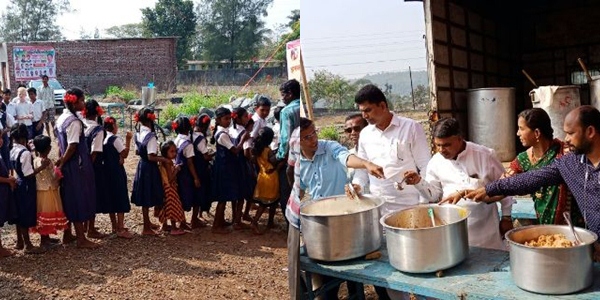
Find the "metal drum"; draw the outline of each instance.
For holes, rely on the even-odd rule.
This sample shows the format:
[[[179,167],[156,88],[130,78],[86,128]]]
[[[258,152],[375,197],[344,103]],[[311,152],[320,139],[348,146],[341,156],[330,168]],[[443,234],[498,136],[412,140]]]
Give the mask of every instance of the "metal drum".
[[[569,86],[543,86],[535,89],[530,92],[531,100],[534,108],[541,108],[545,110],[550,117],[553,130],[554,130],[554,137],[564,141],[565,134],[563,127],[564,120],[567,114],[572,110],[581,105],[580,96],[580,87],[575,85],[571,85]]]
[[[154,103],[156,98],[156,91],[154,87],[149,87],[146,86],[142,87],[142,105],[146,106],[147,105]]]
[[[468,110],[468,134],[469,138],[472,142],[486,146],[495,150],[498,158],[502,161],[511,161],[515,156],[516,125],[515,102],[515,88],[482,88],[467,90]]]
[[[593,76],[591,81],[589,81],[590,88],[591,102],[590,104],[596,108],[600,110],[600,76]]]

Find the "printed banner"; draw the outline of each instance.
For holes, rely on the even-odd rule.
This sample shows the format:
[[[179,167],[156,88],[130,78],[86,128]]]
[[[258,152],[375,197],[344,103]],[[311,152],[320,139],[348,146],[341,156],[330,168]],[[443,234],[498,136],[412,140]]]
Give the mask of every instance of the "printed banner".
[[[13,57],[15,77],[15,81],[26,81],[38,79],[43,75],[47,75],[50,78],[56,78],[56,52],[54,48],[49,46],[15,46],[13,49]]]
[[[302,74],[303,70],[300,57],[301,49],[300,39],[296,39],[298,40],[291,41],[286,44],[286,55],[288,76],[288,80],[292,79],[296,79],[298,82],[302,82]],[[301,106],[300,113],[302,117],[306,117],[306,114],[303,102],[301,99],[300,104]]]

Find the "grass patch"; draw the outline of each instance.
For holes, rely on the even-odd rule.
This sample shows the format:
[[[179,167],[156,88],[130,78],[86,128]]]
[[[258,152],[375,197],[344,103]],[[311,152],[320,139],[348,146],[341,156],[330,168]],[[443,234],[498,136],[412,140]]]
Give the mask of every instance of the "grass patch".
[[[121,99],[127,102],[136,98],[137,96],[136,92],[134,91],[119,87],[120,86],[109,86],[106,90],[106,97],[116,97]]]
[[[318,135],[319,139],[324,139],[329,140],[340,141],[340,135],[338,131],[335,126],[331,125],[330,126],[322,127],[319,131]]]
[[[168,121],[171,121],[181,115],[187,116],[189,117],[198,114],[202,107],[213,109],[222,104],[229,103],[229,97],[231,96],[226,93],[222,93],[211,95],[203,95],[196,92],[192,92],[187,94],[183,95],[183,103],[177,105],[169,103],[167,105],[163,112],[164,118],[161,117],[161,125]]]

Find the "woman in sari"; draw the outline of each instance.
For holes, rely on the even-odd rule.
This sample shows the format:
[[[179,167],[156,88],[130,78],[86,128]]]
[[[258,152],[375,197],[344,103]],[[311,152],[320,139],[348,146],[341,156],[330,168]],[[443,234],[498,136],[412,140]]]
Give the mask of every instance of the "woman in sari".
[[[565,154],[566,149],[563,142],[557,139],[553,138],[553,131],[550,118],[544,110],[539,108],[533,108],[521,112],[518,117],[518,129],[517,133],[523,146],[529,147],[526,151],[519,153],[515,159],[511,162],[510,167],[504,177],[508,177],[521,173],[541,168],[550,164],[556,159]],[[578,208],[577,204],[567,187],[564,183],[557,186],[549,186],[543,187],[531,195],[539,224],[566,224],[563,214],[566,211],[570,212],[574,225],[583,227],[584,221]]]

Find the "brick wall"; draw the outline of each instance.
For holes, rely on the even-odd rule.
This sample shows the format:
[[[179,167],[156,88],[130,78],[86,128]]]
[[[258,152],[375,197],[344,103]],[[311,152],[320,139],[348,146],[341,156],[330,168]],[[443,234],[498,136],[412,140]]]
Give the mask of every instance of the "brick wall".
[[[110,39],[23,43],[8,43],[9,69],[11,86],[14,90],[19,83],[15,81],[13,59],[12,55],[13,47],[27,45],[46,45],[54,47],[56,51],[57,75],[57,80],[67,88],[76,86],[87,89],[91,93],[103,93],[109,85],[123,86],[132,85],[138,87],[145,86],[149,82],[154,81],[157,88],[161,90],[171,90],[175,88],[177,71],[175,50],[176,38],[163,38],[141,39]]]

